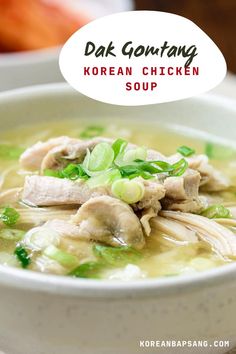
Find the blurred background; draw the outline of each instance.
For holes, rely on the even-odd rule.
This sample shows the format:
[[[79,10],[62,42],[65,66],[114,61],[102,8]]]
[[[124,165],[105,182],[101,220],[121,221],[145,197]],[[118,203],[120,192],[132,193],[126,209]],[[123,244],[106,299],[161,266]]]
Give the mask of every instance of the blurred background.
[[[90,21],[101,16],[117,12],[135,9],[140,10],[156,10],[175,13],[191,19],[211,37],[221,50],[225,56],[229,72],[226,80],[215,90],[236,98],[236,86],[235,82],[236,66],[236,48],[235,44],[236,26],[236,0],[106,0],[0,0],[0,91],[28,85],[62,81],[63,79],[58,68],[58,57],[61,47],[74,31]]]
[[[174,13],[186,17],[194,22],[205,32],[206,32],[222,51],[225,57],[229,70],[236,73],[236,5],[236,0],[136,0],[135,3],[136,9],[155,10]]]

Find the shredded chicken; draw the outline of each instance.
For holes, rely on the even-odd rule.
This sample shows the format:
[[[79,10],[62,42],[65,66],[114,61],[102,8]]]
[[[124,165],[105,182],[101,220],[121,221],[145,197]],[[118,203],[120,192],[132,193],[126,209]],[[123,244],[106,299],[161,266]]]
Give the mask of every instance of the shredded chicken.
[[[20,218],[17,223],[18,225],[21,224],[30,224],[36,226],[42,225],[48,221],[51,220],[57,219],[57,218],[61,220],[68,220],[72,215],[76,213],[77,209],[69,208],[60,208],[49,207],[45,208],[16,208],[16,211],[20,214]]]
[[[158,216],[154,218],[150,221],[152,231],[157,230],[179,241],[184,241],[188,243],[196,243],[198,240],[198,238],[195,231],[190,230],[186,227],[175,221],[159,216]]]
[[[155,217],[156,217],[157,213],[151,208],[147,209],[144,209],[141,216],[140,221],[146,235],[149,236],[151,232],[150,220]]]
[[[215,221],[199,215],[195,215],[188,213],[169,211],[161,211],[160,215],[169,219],[172,219],[181,223],[182,223],[191,230],[196,231],[200,239],[210,244],[216,252],[223,256],[236,257],[236,238],[234,233],[230,230],[223,226],[219,224]]]

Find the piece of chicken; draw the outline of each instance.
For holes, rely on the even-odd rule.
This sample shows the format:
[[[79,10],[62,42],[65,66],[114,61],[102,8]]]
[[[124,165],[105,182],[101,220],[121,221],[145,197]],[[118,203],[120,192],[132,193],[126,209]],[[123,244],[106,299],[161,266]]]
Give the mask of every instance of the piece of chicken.
[[[49,150],[43,159],[40,166],[41,174],[46,169],[51,169],[55,170],[62,169],[72,162],[75,163],[82,163],[85,157],[88,150],[92,150],[98,143],[105,142],[110,142],[110,139],[102,138],[97,137],[93,139],[84,141],[82,139],[81,141],[76,139],[68,140],[69,138],[64,143],[57,146]]]
[[[32,171],[36,171],[40,169],[43,160],[48,153],[48,152],[54,148],[62,145],[73,144],[78,142],[80,140],[70,138],[66,136],[60,136],[62,137],[52,138],[45,142],[40,141],[30,147],[24,151],[19,160],[21,167],[22,168],[26,170]]]
[[[160,215],[168,219],[176,221],[184,225],[191,230],[195,231],[200,239],[210,244],[212,248],[222,256],[236,257],[236,237],[234,233],[229,229],[219,224],[215,221],[207,218],[200,215],[196,215],[188,213],[179,212],[171,211],[161,211]]]
[[[45,176],[32,175],[25,178],[25,182],[23,190],[22,197],[23,202],[29,205],[34,206],[45,206],[68,205],[82,205],[91,198],[97,196],[106,195],[110,194],[106,187],[99,187],[92,189],[90,189],[84,180],[80,179],[76,181],[70,181],[72,180]]]
[[[92,198],[79,209],[76,215],[71,217],[71,221],[79,227],[79,235],[85,238],[106,243],[115,246],[131,246],[137,249],[143,248],[145,244],[145,240],[140,222],[130,206],[118,199],[107,196],[98,197]]]

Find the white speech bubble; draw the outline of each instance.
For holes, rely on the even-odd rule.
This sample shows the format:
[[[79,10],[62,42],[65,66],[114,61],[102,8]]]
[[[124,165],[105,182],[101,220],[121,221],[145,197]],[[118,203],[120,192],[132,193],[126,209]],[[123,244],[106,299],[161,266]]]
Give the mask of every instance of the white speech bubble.
[[[67,42],[62,49],[59,60],[61,72],[70,85],[80,92],[89,97],[107,103],[122,105],[144,105],[178,100],[190,97],[208,91],[213,88],[223,80],[227,70],[225,60],[221,52],[211,39],[196,25],[192,21],[177,15],[168,13],[151,11],[131,11],[110,15],[91,22],[76,32]]]

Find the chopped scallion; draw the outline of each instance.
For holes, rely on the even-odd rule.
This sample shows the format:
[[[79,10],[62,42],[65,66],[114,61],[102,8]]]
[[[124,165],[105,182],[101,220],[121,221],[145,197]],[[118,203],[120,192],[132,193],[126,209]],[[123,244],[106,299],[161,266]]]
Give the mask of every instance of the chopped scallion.
[[[91,153],[87,150],[87,154],[83,163],[83,167],[88,174],[91,175],[95,172],[99,172],[104,171],[110,168],[114,159],[114,152],[110,144],[103,142],[104,143],[100,143],[95,146]]]
[[[126,246],[120,247],[115,247],[100,245],[94,245],[94,248],[93,248],[95,255],[104,261],[108,264],[114,266],[123,266],[129,263],[136,263],[140,260],[142,256],[141,253],[131,247]]]
[[[104,132],[105,128],[101,126],[93,125],[95,126],[88,126],[85,130],[80,133],[80,137],[83,138],[87,139],[89,138],[93,138],[100,135]]]
[[[144,195],[144,191],[145,191],[143,183],[139,181],[126,179],[119,179],[112,184],[112,192],[114,196],[120,199],[129,204],[132,204],[136,203],[142,199]]]
[[[3,223],[8,226],[12,226],[15,225],[20,217],[19,213],[13,208],[7,207],[0,213],[0,221],[1,219]]]
[[[88,179],[87,184],[90,188],[95,188],[101,186],[111,185],[114,181],[121,178],[121,175],[118,169],[112,169],[107,171],[106,171],[90,178]]]
[[[124,157],[123,155],[123,160],[124,164],[128,164],[133,162],[137,160],[140,160],[145,161],[147,157],[147,149],[143,147],[139,147],[135,149],[131,149],[125,152]]]
[[[205,147],[205,153],[210,159],[221,160],[232,159],[230,158],[236,157],[236,149],[234,149],[228,146],[226,146],[210,143],[212,142],[208,142]]]
[[[43,172],[44,176],[52,177],[61,178],[63,177],[61,176],[60,171],[49,169],[45,169]]]
[[[24,247],[20,246],[19,246],[15,249],[14,253],[17,257],[21,264],[23,268],[27,268],[30,264],[31,262],[30,255],[29,257],[28,253]]]
[[[184,158],[180,160],[179,161],[172,165],[173,171],[170,172],[170,176],[177,176],[175,177],[182,176],[184,174],[188,167],[188,163]]]
[[[60,172],[62,177],[65,178],[67,178],[71,180],[76,180],[80,178],[81,179],[88,179],[88,176],[83,168],[80,164],[72,164],[72,163],[70,164]]]
[[[8,159],[17,160],[24,151],[25,149],[21,147],[13,146],[5,144],[0,144],[0,158],[3,159]]]
[[[230,210],[226,208],[222,205],[218,204],[214,205],[212,205],[203,211],[201,214],[203,216],[211,219],[216,218],[231,218],[232,216]]]
[[[77,257],[71,254],[61,250],[53,245],[49,245],[44,251],[43,254],[49,258],[50,258],[56,261],[63,266],[73,268],[71,267],[75,267],[78,263],[78,261]]]
[[[44,175],[47,176],[61,178],[66,178],[71,180],[84,179],[88,179],[88,175],[87,174],[83,168],[82,165],[78,164],[72,164],[72,163],[68,165],[68,166],[61,170],[57,170],[45,169],[44,171]]]
[[[69,273],[68,275],[75,277],[82,278],[92,278],[99,279],[100,277],[100,273],[104,266],[104,264],[99,262],[87,262],[80,265]]]
[[[195,150],[187,146],[183,146],[185,145],[181,146],[177,149],[177,153],[178,152],[185,157],[188,157],[194,154],[195,152]]]
[[[114,158],[115,160],[118,156],[123,154],[128,144],[129,143],[125,140],[120,138],[121,139],[117,139],[112,145],[112,148],[114,152]]]

